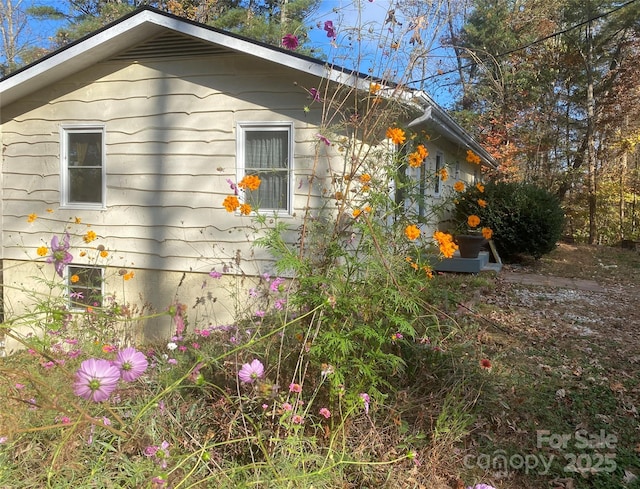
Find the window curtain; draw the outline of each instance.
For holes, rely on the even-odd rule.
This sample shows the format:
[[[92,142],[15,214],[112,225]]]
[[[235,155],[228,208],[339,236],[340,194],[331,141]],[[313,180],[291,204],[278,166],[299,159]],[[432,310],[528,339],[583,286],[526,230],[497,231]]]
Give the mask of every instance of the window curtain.
[[[262,182],[258,190],[248,194],[249,202],[252,206],[267,209],[287,209],[288,183],[288,142],[289,136],[287,131],[248,131],[246,135],[245,158],[245,174],[258,174]]]

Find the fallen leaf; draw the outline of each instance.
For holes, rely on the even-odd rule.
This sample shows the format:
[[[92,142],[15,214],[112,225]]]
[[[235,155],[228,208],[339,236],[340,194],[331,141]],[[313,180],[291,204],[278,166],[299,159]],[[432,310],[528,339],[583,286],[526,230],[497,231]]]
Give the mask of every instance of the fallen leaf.
[[[614,392],[626,392],[626,389],[622,383],[618,382],[611,382],[610,385],[610,389]]]

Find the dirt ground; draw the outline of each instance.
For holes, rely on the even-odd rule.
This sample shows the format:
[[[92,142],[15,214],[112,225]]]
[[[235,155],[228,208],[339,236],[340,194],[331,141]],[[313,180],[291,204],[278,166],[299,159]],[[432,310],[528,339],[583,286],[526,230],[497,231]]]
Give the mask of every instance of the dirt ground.
[[[494,402],[486,405],[475,426],[476,445],[470,444],[478,452],[486,439],[491,440],[494,448],[521,447],[522,453],[540,454],[535,444],[536,430],[545,429],[561,433],[572,433],[581,427],[598,433],[601,428],[620,435],[616,456],[618,470],[604,486],[572,473],[556,472],[555,477],[525,477],[516,472],[504,478],[488,471],[487,476],[499,488],[572,489],[588,487],[625,488],[640,487],[640,310],[640,252],[615,248],[562,244],[554,252],[540,260],[505,266],[492,285],[474,302],[483,325],[479,337],[484,352],[494,364],[492,376],[496,397]],[[556,456],[567,456],[560,451]]]
[[[535,325],[536,336],[547,337],[564,337],[594,341],[605,340],[613,346],[611,353],[626,358],[632,363],[640,364],[640,253],[630,250],[561,244],[552,254],[541,260],[515,265],[506,265],[498,277],[495,296],[488,300],[503,308],[506,316],[513,315],[517,317],[503,317],[509,324],[514,319],[524,325]]]

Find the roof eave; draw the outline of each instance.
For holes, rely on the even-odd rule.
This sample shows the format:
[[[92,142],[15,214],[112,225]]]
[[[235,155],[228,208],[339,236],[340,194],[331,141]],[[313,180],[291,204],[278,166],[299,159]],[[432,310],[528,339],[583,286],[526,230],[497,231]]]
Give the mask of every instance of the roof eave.
[[[483,164],[493,169],[498,169],[498,163],[488,151],[483,147],[433,100],[429,95],[424,92],[420,92],[416,94],[423,103],[425,107],[425,114],[416,120],[421,122],[429,120],[438,126],[443,133],[456,143],[471,150],[481,158]]]

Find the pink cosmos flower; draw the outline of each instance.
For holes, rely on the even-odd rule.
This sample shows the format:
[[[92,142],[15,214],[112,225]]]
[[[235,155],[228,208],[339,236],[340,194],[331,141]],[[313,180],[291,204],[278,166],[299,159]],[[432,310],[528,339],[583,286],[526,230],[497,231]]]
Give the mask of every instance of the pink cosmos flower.
[[[327,419],[330,418],[331,414],[331,412],[325,407],[324,407],[319,410],[319,414]]]
[[[124,381],[129,382],[133,381],[142,375],[148,366],[148,361],[145,355],[141,352],[132,347],[128,347],[118,352],[115,361],[113,362],[114,366],[120,370],[121,376]]]
[[[63,277],[65,266],[73,261],[73,256],[68,251],[70,247],[70,237],[68,232],[66,232],[61,244],[58,236],[53,236],[51,243],[51,255],[45,259],[47,263],[53,263],[58,276]]]
[[[319,91],[315,88],[311,88],[309,91],[310,94],[314,102],[321,102],[321,99]]]
[[[254,359],[252,362],[243,364],[241,368],[238,373],[238,376],[241,382],[246,383],[252,383],[264,376],[264,366],[258,359]]]
[[[302,386],[299,384],[295,383],[291,383],[289,386],[289,387],[290,392],[297,393],[301,393],[302,391]]]
[[[226,179],[226,180],[229,185],[231,190],[233,190],[235,195],[237,196],[238,194],[238,188],[236,184],[230,179]]]
[[[286,402],[282,404],[282,409],[285,411],[290,411],[294,408],[293,407],[290,403]]]
[[[295,424],[303,424],[304,422],[303,416],[297,414],[292,416],[292,422]]]
[[[319,133],[315,135],[317,136],[316,137],[322,141],[325,145],[330,146],[331,144],[330,140],[326,137]]]
[[[332,21],[330,20],[324,22],[324,29],[327,33],[327,37],[334,39],[337,37],[335,29]]]
[[[368,414],[369,412],[370,396],[366,393],[360,393],[359,396],[363,401],[365,409],[365,413]]]
[[[295,50],[298,46],[299,45],[299,41],[297,37],[295,35],[291,34],[286,34],[282,39],[282,45],[286,48],[291,50]]]
[[[108,360],[92,358],[82,362],[81,366],[76,373],[76,380],[74,384],[74,393],[79,397],[96,402],[101,402],[107,400],[111,394],[116,389],[120,376],[120,370],[109,362]]]
[[[213,271],[209,272],[209,275],[211,278],[218,279],[222,277],[222,273],[219,272],[215,270],[211,270]]]
[[[159,464],[161,468],[165,469],[167,466],[167,460],[170,454],[168,449],[170,445],[167,441],[163,441],[160,446],[153,445],[146,447],[144,451],[144,455],[148,457],[153,457],[155,462]]]
[[[284,283],[285,279],[278,277],[272,281],[270,285],[270,289],[272,292],[276,292],[280,291],[280,286]]]

